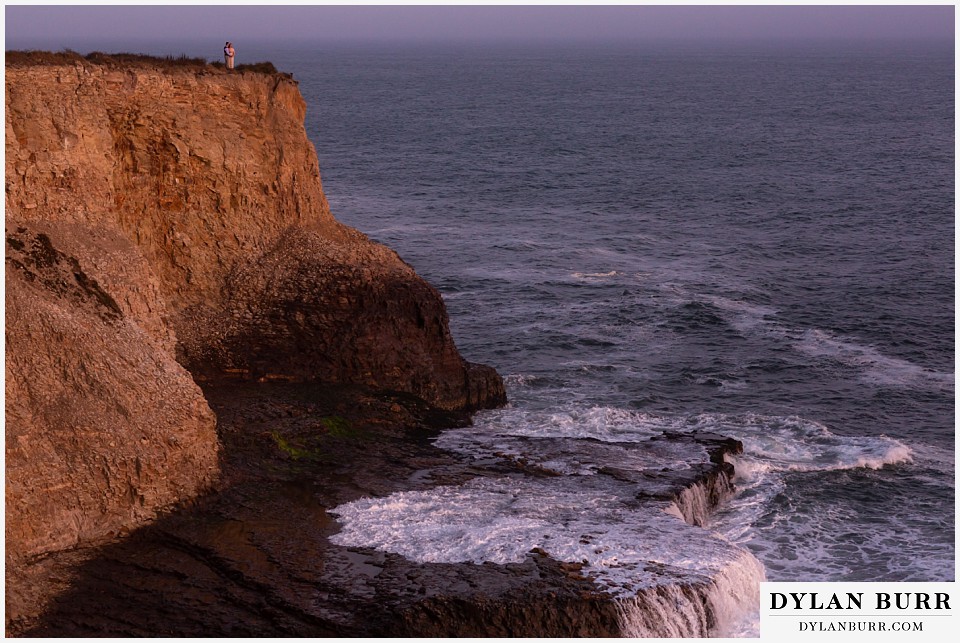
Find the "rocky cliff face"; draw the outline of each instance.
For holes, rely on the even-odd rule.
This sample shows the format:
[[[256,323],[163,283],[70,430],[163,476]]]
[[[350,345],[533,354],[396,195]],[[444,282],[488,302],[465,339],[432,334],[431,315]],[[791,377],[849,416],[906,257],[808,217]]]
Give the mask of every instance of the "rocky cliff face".
[[[441,297],[393,252],[334,220],[322,191],[316,153],[303,128],[305,104],[294,81],[280,74],[230,73],[207,66],[96,65],[77,57],[68,63],[7,65],[7,210],[19,219],[65,222],[117,229],[140,249],[157,278],[178,338],[181,361],[201,378],[232,374],[246,377],[357,383],[409,392],[445,409],[473,408],[502,402],[502,386],[494,371],[466,363],[455,350]]]
[[[8,65],[6,85],[7,128],[6,173],[7,207],[29,218],[117,226],[143,251],[163,287],[163,294],[175,310],[200,301],[217,301],[224,277],[238,263],[266,250],[282,231],[292,226],[311,227],[338,241],[363,238],[333,221],[321,190],[317,158],[302,126],[306,106],[294,82],[274,74],[227,74],[214,69],[155,65],[101,66],[78,58],[68,64]]]
[[[316,154],[303,129],[305,105],[294,81],[281,74],[223,71],[204,65],[92,63],[75,55],[48,60],[8,59],[6,73],[6,426],[7,616],[24,615],[38,600],[17,584],[23,564],[51,552],[103,540],[152,519],[161,510],[198,494],[218,477],[216,419],[194,380],[229,378],[355,384],[410,393],[446,410],[473,409],[503,402],[503,383],[493,369],[466,362],[455,349],[441,296],[393,252],[334,220],[322,191]]]

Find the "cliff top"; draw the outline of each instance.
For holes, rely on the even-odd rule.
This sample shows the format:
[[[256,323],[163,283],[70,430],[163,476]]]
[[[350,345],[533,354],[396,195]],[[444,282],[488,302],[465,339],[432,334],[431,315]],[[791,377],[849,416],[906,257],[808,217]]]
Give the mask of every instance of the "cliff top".
[[[111,68],[138,68],[163,70],[186,69],[195,71],[202,70],[226,72],[223,62],[208,63],[205,58],[192,58],[185,55],[160,57],[143,54],[91,52],[85,56],[71,50],[56,52],[33,50],[29,51],[9,50],[5,52],[5,62],[7,67],[16,67],[71,64],[94,65]],[[292,74],[278,71],[271,62],[263,62],[237,65],[234,72],[252,72],[283,77],[292,80]]]

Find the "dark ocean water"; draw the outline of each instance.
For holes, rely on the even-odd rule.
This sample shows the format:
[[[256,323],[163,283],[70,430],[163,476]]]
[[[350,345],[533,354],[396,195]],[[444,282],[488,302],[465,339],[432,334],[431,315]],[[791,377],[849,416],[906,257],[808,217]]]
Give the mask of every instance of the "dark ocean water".
[[[954,565],[954,52],[922,46],[632,50],[621,48],[318,48],[271,45],[239,51],[293,73],[308,104],[306,128],[318,151],[324,186],[336,218],[391,246],[445,296],[457,345],[468,359],[493,365],[507,378],[510,408],[480,414],[473,429],[445,434],[438,444],[478,458],[506,450],[564,473],[559,487],[527,490],[536,508],[504,508],[491,488],[449,489],[432,497],[398,498],[367,529],[392,531],[426,560],[507,560],[508,540],[524,551],[540,545],[562,557],[560,524],[603,533],[623,561],[644,532],[605,505],[594,466],[577,461],[578,445],[638,441],[664,429],[710,429],[743,440],[746,453],[735,460],[738,492],[708,526],[722,541],[759,559],[769,580],[812,581],[953,580]],[[723,557],[679,527],[664,560]],[[443,529],[427,530],[424,517],[438,513],[466,517],[456,541]],[[543,437],[570,441],[562,457],[542,452]],[[528,538],[557,526],[552,545]],[[650,467],[675,466],[667,456]]]

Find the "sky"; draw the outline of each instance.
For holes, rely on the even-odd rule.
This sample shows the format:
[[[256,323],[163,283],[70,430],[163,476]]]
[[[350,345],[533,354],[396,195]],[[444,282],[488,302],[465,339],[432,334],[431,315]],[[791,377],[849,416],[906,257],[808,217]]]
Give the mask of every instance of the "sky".
[[[167,42],[194,41],[266,41],[271,40],[329,42],[536,42],[541,41],[640,42],[678,41],[685,42],[801,41],[820,40],[867,41],[913,40],[954,42],[954,9],[953,5],[927,6],[756,6],[316,6],[275,6],[241,5],[199,6],[6,6],[5,10],[5,49],[91,50],[118,42],[144,44],[143,52]]]

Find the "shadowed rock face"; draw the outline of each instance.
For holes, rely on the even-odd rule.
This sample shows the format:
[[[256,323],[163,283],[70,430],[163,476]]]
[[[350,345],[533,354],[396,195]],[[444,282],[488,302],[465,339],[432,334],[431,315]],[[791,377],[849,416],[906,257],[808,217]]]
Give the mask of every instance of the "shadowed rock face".
[[[181,313],[178,324],[183,361],[196,376],[211,380],[223,373],[259,380],[312,381],[325,384],[347,383],[412,393],[444,409],[475,409],[504,401],[501,379],[491,368],[466,363],[458,353],[450,333],[445,308],[439,293],[387,248],[373,243],[351,244],[332,242],[316,231],[296,228],[286,231],[269,250],[240,265],[225,279],[220,306],[194,305]]]
[[[105,540],[150,520],[162,509],[191,498],[214,482],[219,470],[215,417],[191,376],[174,358],[173,336],[162,320],[164,309],[156,282],[139,252],[122,236],[69,224],[8,221],[6,244],[6,542],[8,616],[31,611],[39,599],[19,583],[22,566],[35,556]]]
[[[285,75],[248,72],[228,73],[206,66],[97,65],[81,59],[53,56],[41,63],[20,59],[6,67],[6,288],[7,618],[27,617],[40,610],[52,583],[28,583],[25,562],[48,553],[101,541],[152,519],[164,508],[195,496],[217,478],[218,445],[214,415],[193,380],[241,379],[356,384],[408,393],[449,411],[500,405],[505,399],[502,380],[492,368],[467,363],[455,349],[441,296],[393,252],[333,219],[322,191],[317,158],[302,126],[306,107],[295,82]]]

